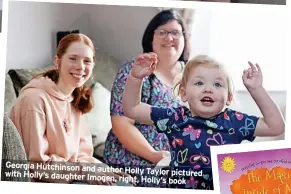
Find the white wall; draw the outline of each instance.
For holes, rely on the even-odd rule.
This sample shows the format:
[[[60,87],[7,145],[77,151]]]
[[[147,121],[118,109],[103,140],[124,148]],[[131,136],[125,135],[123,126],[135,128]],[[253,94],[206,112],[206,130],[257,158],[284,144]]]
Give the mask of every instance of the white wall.
[[[205,9],[196,9],[195,12],[194,19],[194,23],[192,27],[191,38],[190,42],[191,48],[191,52],[190,57],[201,54],[209,54],[210,52],[210,45],[211,25],[212,11]]]
[[[95,40],[96,44],[103,51],[107,51],[111,55],[118,59],[121,62],[128,60],[142,52],[142,44],[141,44],[143,33],[148,23],[157,12],[158,14],[158,9],[150,7],[149,8],[128,6],[115,6],[101,5],[99,6],[91,6],[90,14],[89,33],[90,37]]]
[[[33,68],[48,65],[52,63],[52,58],[55,53],[56,43],[56,35],[57,31],[62,31],[78,29],[83,33],[88,34],[89,10],[91,5],[78,5],[78,7],[72,4],[47,3],[29,2],[10,2],[9,7],[8,35],[7,46],[7,70],[14,68]]]
[[[287,68],[288,63],[287,60],[288,55],[287,42],[289,34],[287,28],[288,24],[287,17],[287,13],[279,9],[270,10],[263,7],[258,7],[255,9],[250,9],[246,14],[246,10],[231,10],[225,11],[218,9],[206,10],[208,9],[198,9],[194,18],[195,24],[193,31],[192,55],[203,52],[215,58],[224,63],[233,78],[235,85],[238,90],[244,90],[245,88],[241,80],[242,71],[249,67],[248,62],[249,60],[260,65],[264,75],[264,85],[270,90],[286,90],[287,86],[287,71],[281,71]]]
[[[54,45],[55,40],[52,34],[58,30],[58,25],[61,14],[61,8],[60,4],[37,3],[31,2],[10,2],[9,6],[8,19],[7,51],[7,70],[11,68],[30,68],[42,66],[47,65],[51,63],[54,49]]]
[[[269,90],[286,90],[287,86],[287,71],[285,71],[289,65],[287,59],[289,53],[287,47],[289,34],[287,27],[288,27],[287,12],[284,13],[283,10],[275,9],[271,11],[262,7],[257,9],[249,10],[247,14],[244,10],[230,10],[227,12],[214,11],[211,23],[211,48],[210,54],[219,58],[227,67],[233,76],[233,80],[237,89],[243,89],[245,88],[242,82],[241,77],[243,70],[249,67],[248,62],[249,60],[260,65],[263,73],[264,83],[265,87]]]
[[[2,31],[2,8],[0,11],[0,34]]]
[[[27,2],[10,2],[9,7],[8,37],[7,44],[7,70],[15,68],[31,68],[44,66],[52,63],[52,57],[54,54],[56,46],[56,32],[70,30],[78,29],[83,33],[87,34],[94,42],[96,47],[114,57],[121,62],[128,60],[135,56],[142,51],[141,40],[145,27],[152,17],[158,12],[157,8],[145,8],[125,6],[90,5],[49,3]]]
[[[239,111],[244,112],[251,115],[262,116],[262,115],[258,107],[250,95],[247,91],[237,91],[235,95],[235,102],[237,102],[233,104],[232,108]],[[287,95],[286,91],[270,91],[269,93],[274,101],[275,101],[282,112],[283,116],[285,117],[286,100],[287,96],[285,95]],[[278,140],[276,139],[283,140],[284,138],[284,134],[278,137],[257,137],[255,141],[258,142],[269,140]]]
[[[271,12],[266,9],[261,9],[251,10],[247,13],[242,11],[234,10],[222,11],[218,9],[207,10],[203,8],[195,10],[194,23],[191,42],[191,57],[200,54],[207,54],[221,61],[225,64],[233,79],[237,93],[236,98],[238,103],[232,107],[244,112],[258,116],[262,116],[260,111],[254,101],[246,90],[242,82],[242,75],[243,69],[248,68],[247,60],[251,60],[260,64],[264,75],[264,85],[281,110],[285,113],[287,76],[286,74],[287,64],[287,51],[286,47],[287,33],[286,27],[287,21],[286,16],[277,10]],[[263,141],[277,139],[283,139],[284,135],[279,137],[263,138],[258,138],[254,141]]]
[[[70,4],[62,3],[62,11],[61,16],[59,19],[60,23],[59,21],[58,27],[59,31],[73,30],[78,29],[82,33],[89,35],[89,29],[90,15],[90,11],[93,6],[92,5],[82,4]]]

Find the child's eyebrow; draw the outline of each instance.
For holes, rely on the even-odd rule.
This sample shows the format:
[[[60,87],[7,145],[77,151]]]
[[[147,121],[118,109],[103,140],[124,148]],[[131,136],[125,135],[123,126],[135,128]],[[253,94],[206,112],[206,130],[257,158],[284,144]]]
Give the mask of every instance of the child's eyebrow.
[[[223,81],[225,80],[221,77],[218,77],[214,80],[219,80]]]
[[[219,77],[214,80],[219,81],[223,83],[227,83],[227,80],[221,77]]]
[[[199,75],[195,75],[195,76],[192,77],[194,78],[198,78],[203,79],[204,77]]]

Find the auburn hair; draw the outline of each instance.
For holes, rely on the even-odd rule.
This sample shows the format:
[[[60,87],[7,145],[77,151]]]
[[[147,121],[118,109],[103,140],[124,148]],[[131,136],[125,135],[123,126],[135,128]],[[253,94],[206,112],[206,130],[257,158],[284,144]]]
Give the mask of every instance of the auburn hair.
[[[93,101],[92,92],[91,88],[84,86],[82,86],[78,88],[75,88],[72,94],[74,98],[72,102],[73,107],[84,114],[84,113],[88,113],[93,107]],[[94,54],[93,59],[95,62],[96,58],[95,48],[93,44],[93,43],[90,39],[90,38],[83,34],[77,33],[74,33],[67,35],[61,39],[59,43],[57,48],[56,55],[60,59],[66,52],[68,48],[72,43],[77,42],[82,42],[91,48]],[[49,77],[50,79],[56,83],[57,83],[59,78],[59,74],[58,70],[54,69],[43,73],[41,75],[45,77]]]

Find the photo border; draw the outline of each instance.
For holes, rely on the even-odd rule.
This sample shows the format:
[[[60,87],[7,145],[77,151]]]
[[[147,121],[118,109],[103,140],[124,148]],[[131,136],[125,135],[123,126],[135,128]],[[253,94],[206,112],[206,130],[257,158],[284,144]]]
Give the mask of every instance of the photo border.
[[[287,148],[291,148],[290,142],[286,140],[278,140],[274,141],[261,142],[251,143],[239,144],[229,145],[215,146],[211,147],[212,168],[213,176],[214,187],[216,192],[220,193],[220,186],[219,171],[219,167],[218,160],[217,159],[218,155],[225,154],[245,153],[258,151],[275,150]],[[250,144],[252,145],[247,145]]]
[[[127,1],[111,0],[43,0],[10,0],[12,2],[15,1],[31,2],[56,3],[92,4],[107,5],[134,6],[161,7],[208,9],[238,9],[255,10],[264,7],[267,9],[286,9],[286,7],[291,4],[291,0],[286,0],[286,5],[248,4],[225,3],[213,2],[194,2],[184,1],[186,2],[163,0],[155,1],[145,1],[143,0],[139,1],[129,0]],[[73,185],[60,184],[34,183],[6,182],[0,180],[0,186],[3,191],[9,189],[9,193],[16,193],[23,192],[23,190],[29,190],[30,193],[39,193],[40,190],[43,193],[50,193],[54,190],[62,192],[62,191],[76,193],[90,192],[95,191],[100,193],[107,192],[112,193],[110,192],[126,193],[133,191],[141,193],[165,193],[169,194],[173,193],[177,189],[147,188],[129,188],[119,186],[115,187],[101,186]],[[238,152],[255,151],[259,150],[274,149],[275,146],[277,149],[291,147],[287,145],[289,140],[291,140],[291,134],[290,130],[286,130],[285,135],[285,140],[281,140],[264,142],[252,143],[250,144],[230,145],[215,147],[211,147],[211,154],[212,160],[215,191],[203,190],[204,191],[197,190],[194,192],[198,194],[203,193],[220,193],[218,174],[217,154],[230,153],[234,150]],[[6,73],[6,58],[7,40],[8,16],[8,9],[9,11],[8,0],[3,0],[2,25],[2,31],[0,43],[2,50],[0,51],[2,53],[0,60],[1,64],[5,64],[1,66],[3,75]],[[2,115],[0,118],[0,158],[2,158],[2,145],[3,125],[4,103],[4,98],[5,76],[0,76],[0,88],[2,91],[0,98],[0,110],[2,111]],[[287,90],[286,109],[286,118],[290,118],[288,116],[290,111],[288,107],[288,103],[291,98],[289,94],[288,96],[289,86]],[[193,193],[193,190],[185,190],[179,189],[179,193]],[[289,59],[287,64],[291,64]],[[286,129],[291,128],[286,125]],[[288,45],[291,45],[291,41],[290,40]],[[155,6],[153,6],[153,2],[154,2]],[[291,36],[291,32],[290,35],[289,40]]]

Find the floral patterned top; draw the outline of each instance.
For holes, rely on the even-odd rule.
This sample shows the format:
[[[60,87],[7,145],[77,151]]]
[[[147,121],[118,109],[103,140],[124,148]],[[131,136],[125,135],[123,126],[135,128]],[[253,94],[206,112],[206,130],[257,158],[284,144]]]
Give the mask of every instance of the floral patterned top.
[[[255,138],[254,134],[257,123],[259,119],[257,116],[249,115],[227,108],[222,112],[210,119],[205,119],[197,116],[193,117],[190,110],[186,107],[182,106],[178,108],[165,108],[151,107],[151,118],[158,131],[166,134],[171,144],[171,168],[175,171],[202,171],[202,176],[191,176],[191,175],[171,177],[172,179],[185,180],[185,181],[179,184],[174,184],[170,187],[178,188],[201,189],[213,190],[212,167],[211,160],[210,147],[228,144],[240,144],[244,139],[252,142]]]
[[[164,108],[169,106],[176,107],[181,106],[180,101],[173,94],[173,89],[168,86],[164,84],[153,74],[145,78],[142,86],[142,90],[141,101],[148,104],[155,106]],[[117,137],[113,133],[111,129],[105,143],[104,158],[105,162],[110,165],[135,166],[152,166],[151,162],[148,161],[128,151],[119,141]],[[133,65],[134,60],[132,60],[123,64],[122,64],[118,72],[112,87],[111,96],[111,104],[110,106],[111,116],[123,116],[124,114],[122,106],[122,98],[126,80]],[[154,126],[140,124],[136,121],[135,125],[153,147],[154,149],[159,150],[166,150],[170,151],[170,147],[168,139],[166,135],[158,132]]]

